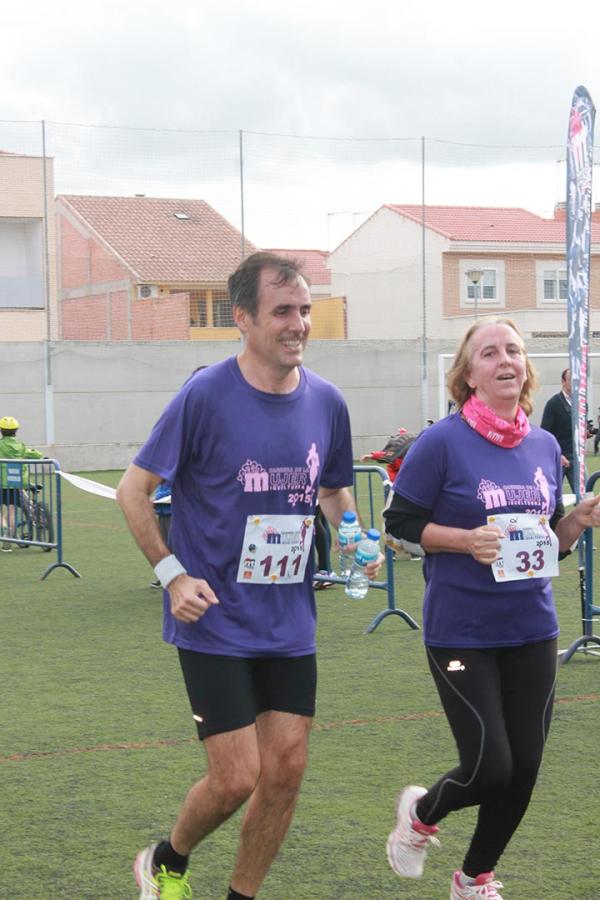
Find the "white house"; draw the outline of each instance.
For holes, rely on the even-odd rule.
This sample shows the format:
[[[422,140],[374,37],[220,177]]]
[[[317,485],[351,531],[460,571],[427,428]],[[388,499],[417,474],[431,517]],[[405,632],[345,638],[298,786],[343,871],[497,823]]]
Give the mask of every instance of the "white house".
[[[552,219],[542,218],[524,209],[426,206],[424,210],[418,205],[384,205],[329,255],[332,294],[346,297],[349,339],[417,339],[423,334],[423,310],[425,306],[427,336],[431,339],[455,339],[464,332],[465,320],[477,314],[496,313],[512,316],[527,336],[565,336],[566,324],[565,210],[558,206]],[[593,212],[590,299],[591,332],[600,330],[600,211]]]

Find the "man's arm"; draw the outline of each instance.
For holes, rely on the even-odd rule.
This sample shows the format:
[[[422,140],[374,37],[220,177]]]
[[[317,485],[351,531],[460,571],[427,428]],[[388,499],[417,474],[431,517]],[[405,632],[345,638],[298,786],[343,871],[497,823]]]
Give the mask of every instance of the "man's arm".
[[[341,521],[344,512],[349,511],[357,512],[353,495],[349,487],[345,487],[336,489],[321,487],[319,490],[319,503],[326,518],[337,529]]]
[[[150,497],[162,479],[158,476],[131,463],[123,476],[117,488],[117,500],[124,514],[131,532],[138,546],[153,567],[162,559],[170,555],[170,551],[161,537]]]
[[[172,557],[171,552],[162,539],[150,497],[162,478],[131,463],[123,476],[117,488],[117,500],[123,511],[129,527],[136,542],[150,563],[154,567],[162,560]],[[218,599],[206,581],[188,575],[185,570],[164,584],[170,596],[171,610],[175,618],[188,623],[197,621],[212,605],[218,603]]]
[[[24,455],[26,459],[38,460],[44,458],[43,453],[35,449],[31,448],[27,448]]]

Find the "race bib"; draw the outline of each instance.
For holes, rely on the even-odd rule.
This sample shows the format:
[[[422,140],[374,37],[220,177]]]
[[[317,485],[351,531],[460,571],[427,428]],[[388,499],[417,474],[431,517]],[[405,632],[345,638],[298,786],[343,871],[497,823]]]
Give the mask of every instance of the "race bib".
[[[500,558],[492,564],[492,571],[496,582],[550,577],[559,575],[558,556],[558,539],[550,527],[547,516],[532,514],[503,514],[487,516],[487,524],[499,527],[503,533],[500,542]]]
[[[243,539],[242,551],[238,567],[237,582],[256,584],[276,583],[281,584],[299,583],[304,580],[306,567],[311,548],[314,528],[314,516],[286,515],[257,515],[248,516]]]

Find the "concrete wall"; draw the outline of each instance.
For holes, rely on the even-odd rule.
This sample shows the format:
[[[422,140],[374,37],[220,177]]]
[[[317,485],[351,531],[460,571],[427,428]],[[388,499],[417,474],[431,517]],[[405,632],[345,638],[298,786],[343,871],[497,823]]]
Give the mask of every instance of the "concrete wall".
[[[239,352],[240,342],[79,342],[69,341],[52,344],[50,359],[52,390],[46,403],[44,343],[0,343],[0,415],[14,415],[21,423],[20,437],[31,446],[39,447],[59,460],[66,471],[124,468],[148,434],[167,402],[197,366],[213,363]],[[420,428],[421,367],[420,341],[312,341],[306,350],[306,365],[338,386],[347,400],[351,415],[355,457],[371,449],[378,449],[400,424],[412,431]],[[533,360],[542,378],[532,421],[539,423],[544,403],[558,389],[561,371],[567,364],[566,347],[563,341],[529,341],[529,352],[555,355]],[[455,343],[436,341],[429,345],[429,417],[438,419],[438,354],[454,352]],[[590,415],[595,418],[600,400],[600,358],[592,360],[592,391],[590,395]],[[53,446],[46,445],[47,414],[53,423],[55,437]],[[595,341],[590,349],[600,355],[600,341]]]

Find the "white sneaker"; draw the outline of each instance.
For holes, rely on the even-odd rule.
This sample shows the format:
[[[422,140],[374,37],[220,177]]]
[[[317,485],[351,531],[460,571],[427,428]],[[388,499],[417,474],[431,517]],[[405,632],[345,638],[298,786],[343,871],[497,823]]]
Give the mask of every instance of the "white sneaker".
[[[390,834],[387,841],[386,849],[388,862],[396,874],[403,877],[418,878],[422,875],[429,842],[439,846],[439,840],[434,836],[440,829],[436,826],[428,826],[413,817],[412,811],[416,802],[428,792],[425,788],[416,786],[406,786],[398,796],[396,806],[397,822],[396,827]]]
[[[139,900],[181,900],[189,900],[192,896],[192,890],[189,881],[189,872],[184,873],[168,871],[163,864],[156,872],[153,865],[154,854],[156,846],[156,842],[138,853],[133,866],[136,882],[140,890]]]
[[[135,859],[133,867],[137,885],[141,890],[138,900],[155,900],[160,897],[159,888],[153,874],[153,857],[157,844],[154,843],[138,853]]]
[[[460,878],[461,872],[458,871],[453,874],[450,896],[450,900],[502,900],[501,896],[498,892],[504,885],[500,882],[495,880],[495,876],[493,872],[480,874],[476,879],[474,883],[464,886],[461,883]]]

